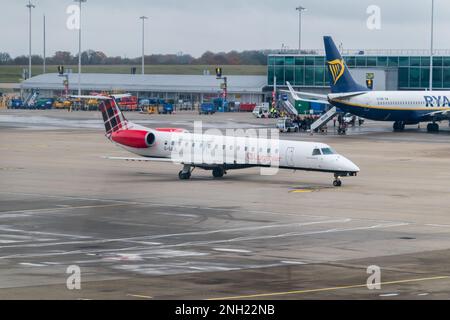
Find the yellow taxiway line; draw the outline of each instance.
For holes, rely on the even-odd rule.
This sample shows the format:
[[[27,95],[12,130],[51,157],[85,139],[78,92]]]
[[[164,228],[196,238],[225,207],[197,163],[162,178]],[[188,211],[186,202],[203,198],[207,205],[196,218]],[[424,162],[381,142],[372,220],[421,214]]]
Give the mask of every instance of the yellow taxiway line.
[[[367,287],[367,284],[362,284],[360,285],[354,285],[334,287],[327,288],[313,289],[302,290],[282,292],[269,293],[249,295],[235,296],[231,297],[213,298],[207,300],[228,300],[249,299],[256,298],[271,297],[289,295],[311,293],[334,291],[341,290]],[[379,283],[380,286],[387,285],[393,285],[398,284],[419,282],[439,280],[450,279],[450,276],[438,276],[436,277],[411,279],[394,281],[384,282]],[[370,284],[375,286],[376,284]]]

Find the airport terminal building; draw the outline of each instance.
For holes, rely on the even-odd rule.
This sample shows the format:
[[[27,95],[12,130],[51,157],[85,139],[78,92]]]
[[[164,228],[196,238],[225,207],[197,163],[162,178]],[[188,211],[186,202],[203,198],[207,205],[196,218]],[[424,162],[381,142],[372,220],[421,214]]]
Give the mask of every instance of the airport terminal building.
[[[223,91],[221,88],[222,80],[218,80],[215,76],[203,75],[153,75],[111,74],[87,74],[81,74],[80,85],[83,94],[88,94],[94,92],[125,92],[134,94],[140,97],[188,101],[194,103],[204,101],[221,95]],[[267,80],[265,76],[228,76],[228,97],[230,101],[237,101],[245,103],[261,103],[264,98],[264,90]],[[41,96],[55,96],[63,95],[65,90],[63,83],[64,78],[56,74],[43,74],[31,78],[21,83],[21,91],[26,92],[38,89]],[[69,74],[69,94],[78,94],[78,73]]]
[[[429,51],[421,50],[348,50],[343,52],[344,59],[356,81],[364,85],[368,76],[373,77],[374,83],[374,90],[425,90],[429,87],[430,65]],[[323,50],[307,50],[312,53],[298,55],[294,53],[272,54],[268,56],[267,84],[273,88],[275,79],[278,86],[284,86],[287,80],[295,87],[312,92],[329,92],[329,77],[326,67],[326,59]],[[450,90],[450,50],[439,50],[433,60],[433,88],[437,90]]]

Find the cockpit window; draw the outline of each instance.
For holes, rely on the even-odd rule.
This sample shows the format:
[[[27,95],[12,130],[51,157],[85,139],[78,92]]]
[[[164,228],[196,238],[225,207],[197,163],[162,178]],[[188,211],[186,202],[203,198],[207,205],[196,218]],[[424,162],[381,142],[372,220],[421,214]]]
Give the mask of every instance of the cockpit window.
[[[321,153],[320,149],[314,149],[313,152],[313,154],[311,155],[316,156],[321,155]]]
[[[330,148],[323,148],[321,149],[324,156],[325,155],[331,155],[335,154],[334,150],[333,150]]]

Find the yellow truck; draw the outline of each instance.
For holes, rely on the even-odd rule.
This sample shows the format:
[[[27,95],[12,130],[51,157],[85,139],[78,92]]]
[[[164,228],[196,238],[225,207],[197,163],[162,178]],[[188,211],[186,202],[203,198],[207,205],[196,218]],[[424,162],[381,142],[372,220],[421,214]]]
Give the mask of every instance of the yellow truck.
[[[58,99],[54,101],[53,107],[56,109],[68,109],[72,106],[72,102],[70,100],[66,99]]]

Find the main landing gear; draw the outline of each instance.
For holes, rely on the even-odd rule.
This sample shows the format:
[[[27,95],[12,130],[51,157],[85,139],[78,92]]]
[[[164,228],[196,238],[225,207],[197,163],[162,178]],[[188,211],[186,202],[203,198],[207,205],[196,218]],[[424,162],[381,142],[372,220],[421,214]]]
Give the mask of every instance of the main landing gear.
[[[439,132],[439,124],[434,122],[433,123],[429,123],[427,126],[427,131],[431,133],[434,133]]]
[[[395,121],[393,127],[394,131],[398,132],[400,131],[404,131],[405,127],[405,122],[401,121]]]
[[[191,166],[185,165],[183,169],[179,173],[179,179],[182,180],[188,180],[192,177],[191,176],[192,171]]]
[[[192,177],[191,176],[193,169],[190,165],[185,165],[181,171],[179,173],[179,179],[182,180],[188,180]],[[224,167],[216,167],[212,169],[212,174],[214,178],[221,178],[227,173]]]
[[[212,174],[214,178],[222,178],[226,172],[223,167],[217,167],[212,170]]]
[[[337,174],[334,175],[335,179],[333,183],[333,186],[336,187],[341,187],[342,185],[342,181],[340,180],[340,176]]]

